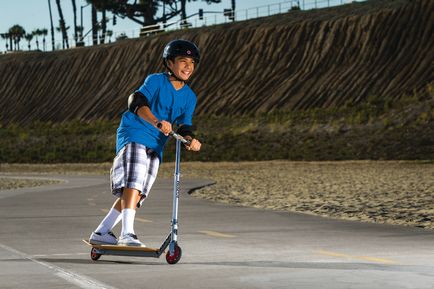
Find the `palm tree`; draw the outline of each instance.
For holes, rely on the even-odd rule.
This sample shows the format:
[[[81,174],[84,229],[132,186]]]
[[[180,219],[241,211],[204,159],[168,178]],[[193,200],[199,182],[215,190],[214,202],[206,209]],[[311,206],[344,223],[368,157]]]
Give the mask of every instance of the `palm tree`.
[[[76,13],[76,1],[74,0],[72,0],[73,11],[74,27],[74,40],[76,44],[78,40],[78,33],[76,17],[77,16]]]
[[[107,21],[106,14],[106,8],[102,9],[102,15],[101,26],[102,34],[101,38],[100,43],[104,44],[106,35],[106,26],[108,19]]]
[[[99,36],[100,44],[104,44],[107,36],[108,36],[108,30],[106,29],[107,25],[106,25],[108,21],[106,18],[105,13],[105,9],[103,12],[103,20],[102,19],[100,23],[98,23],[97,27],[98,31],[101,31],[101,34]],[[105,18],[106,20],[105,22],[104,20]]]
[[[77,32],[80,37],[80,39],[83,35],[83,30],[85,29],[81,26],[79,25],[77,27],[76,26]]]
[[[28,42],[28,49],[30,52],[31,46],[31,41],[33,38],[33,34],[29,33],[27,35],[26,33],[24,37]]]
[[[17,24],[16,24],[9,29],[9,33],[11,36],[13,40],[14,44],[14,50],[20,50],[20,48],[19,43],[26,33],[23,27]]]
[[[104,43],[105,41],[107,30],[107,25],[108,20],[106,16],[106,13],[109,7],[114,4],[109,1],[105,0],[86,0],[87,4],[92,4],[92,12],[93,14],[93,9],[97,9],[96,10],[95,12],[99,10],[102,14],[102,18],[100,27],[97,27],[93,25],[92,27],[96,27],[97,30],[101,30],[102,34],[100,38],[100,43]],[[96,15],[95,17],[95,23],[97,22]],[[93,18],[92,21],[94,21]]]
[[[36,38],[35,39],[37,50],[39,50],[39,41],[38,36],[41,36],[41,30],[39,29],[35,29],[37,30],[32,31],[32,35]]]
[[[42,28],[44,29],[41,29],[41,34],[43,37],[43,50],[46,51],[46,40],[45,38],[48,34],[48,30],[46,28]]]
[[[232,11],[233,19],[231,20],[235,21],[235,14],[236,4],[236,0],[231,0]]]
[[[52,1],[48,0],[49,12],[50,17],[51,31],[52,48],[53,52],[55,50],[55,46],[54,33],[54,28],[52,16],[51,7],[51,2]],[[44,46],[44,52],[45,50],[45,44]],[[45,41],[45,38],[44,39]]]
[[[0,34],[0,35],[2,39],[5,39],[6,52],[7,51],[9,50],[8,39],[11,43],[11,38],[9,33],[4,33]],[[12,47],[12,44],[11,45]]]
[[[185,26],[187,25],[186,6],[186,0],[180,0],[181,6],[181,27]]]
[[[109,43],[111,43],[111,38],[113,35],[113,31],[111,30],[107,30],[106,32],[108,39]]]
[[[61,30],[63,39],[62,44],[63,48],[64,48],[66,44],[66,48],[69,48],[68,38],[67,31],[65,21],[63,15],[62,9],[60,4],[60,0],[56,0],[59,16],[59,26]]]
[[[98,28],[97,13],[96,9],[94,5],[92,5],[91,15],[92,19],[92,35],[93,45],[97,45],[98,43]]]
[[[65,30],[66,31],[69,30],[70,26],[66,27],[61,27],[60,23],[59,22],[59,27],[56,27],[56,31],[59,32],[63,35]],[[62,48],[65,49],[65,45],[68,49],[69,48],[68,43],[64,41],[66,40],[63,38],[62,44]]]

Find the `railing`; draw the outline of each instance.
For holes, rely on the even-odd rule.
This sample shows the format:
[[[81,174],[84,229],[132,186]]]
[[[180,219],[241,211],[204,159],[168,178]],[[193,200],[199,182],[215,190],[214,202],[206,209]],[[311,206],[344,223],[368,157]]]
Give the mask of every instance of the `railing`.
[[[163,23],[130,30],[118,31],[114,32],[111,37],[106,37],[104,43],[110,43],[125,38],[136,38],[151,35],[160,32],[178,30],[188,28],[195,28],[215,25],[237,21],[241,21],[285,13],[292,10],[306,10],[317,9],[335,6],[356,2],[364,1],[366,0],[353,1],[355,0],[293,0],[270,4],[243,10],[235,10],[231,18],[223,12],[206,13],[203,17],[195,16],[183,21],[180,20],[163,24]],[[93,46],[93,41],[92,36],[87,36],[83,38],[84,46]],[[56,41],[55,44],[56,49],[62,49],[62,41]],[[22,41],[21,44],[21,50],[27,50],[27,42]],[[2,39],[3,44],[0,49],[4,49],[7,40]],[[48,38],[46,46],[51,48],[51,42]],[[74,38],[72,34],[69,38],[71,44]],[[35,49],[35,44],[33,43],[32,48]],[[70,44],[70,48],[76,45]],[[100,42],[99,37],[96,42]]]

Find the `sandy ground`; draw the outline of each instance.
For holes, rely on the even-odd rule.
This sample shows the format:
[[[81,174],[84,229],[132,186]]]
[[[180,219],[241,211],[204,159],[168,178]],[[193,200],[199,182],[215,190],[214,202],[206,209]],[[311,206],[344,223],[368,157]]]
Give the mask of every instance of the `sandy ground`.
[[[190,162],[182,163],[181,170],[184,177],[195,177],[216,180],[215,185],[194,191],[193,196],[224,203],[283,211],[308,213],[335,218],[423,227],[429,229],[434,229],[434,162],[379,161],[315,162],[267,161],[269,162],[210,163]],[[0,169],[2,175],[19,172],[72,173],[107,173],[111,164],[74,165],[9,165],[1,164]],[[160,170],[160,177],[169,178],[173,176],[173,163],[164,163]],[[4,186],[5,178],[0,178],[0,189]]]
[[[0,190],[5,190],[21,188],[28,187],[39,186],[58,183],[61,181],[52,180],[48,180],[26,179],[16,178],[4,177],[0,177]]]

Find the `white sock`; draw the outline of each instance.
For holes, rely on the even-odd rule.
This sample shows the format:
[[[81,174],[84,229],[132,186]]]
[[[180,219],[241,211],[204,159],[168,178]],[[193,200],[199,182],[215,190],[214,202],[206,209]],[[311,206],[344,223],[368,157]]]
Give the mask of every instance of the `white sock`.
[[[102,234],[106,234],[107,233],[121,220],[122,216],[120,212],[113,208],[111,208],[111,209],[106,216],[101,222],[100,224],[94,232],[98,232]]]
[[[134,209],[123,209],[122,212],[122,229],[121,236],[123,236],[129,233],[135,234],[134,229],[134,220],[136,212],[136,210]]]
[[[118,213],[118,215],[115,221],[110,229],[111,231],[122,219],[122,214],[116,210]]]

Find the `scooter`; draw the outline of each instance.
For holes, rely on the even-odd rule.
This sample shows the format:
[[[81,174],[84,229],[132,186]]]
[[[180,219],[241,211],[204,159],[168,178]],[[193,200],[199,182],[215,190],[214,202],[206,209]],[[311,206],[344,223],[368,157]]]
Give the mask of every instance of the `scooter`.
[[[178,235],[178,208],[180,189],[180,163],[181,143],[184,144],[189,145],[190,141],[184,138],[180,135],[172,131],[169,135],[176,139],[176,146],[175,169],[173,188],[173,202],[172,215],[171,230],[160,248],[155,248],[114,245],[99,245],[91,244],[87,241],[83,240],[86,244],[92,247],[90,254],[92,260],[96,261],[103,255],[133,256],[138,257],[152,257],[159,258],[169,246],[169,249],[166,254],[166,261],[170,264],[176,264],[181,259],[182,253],[181,247],[179,247],[177,239]]]

